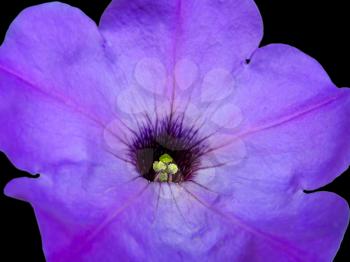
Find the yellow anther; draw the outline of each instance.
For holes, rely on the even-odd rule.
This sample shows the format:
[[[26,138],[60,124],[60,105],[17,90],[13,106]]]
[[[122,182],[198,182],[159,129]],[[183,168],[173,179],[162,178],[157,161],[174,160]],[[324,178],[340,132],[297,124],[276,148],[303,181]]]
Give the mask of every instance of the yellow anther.
[[[169,174],[176,174],[178,171],[178,166],[176,164],[172,163],[168,165],[167,168],[166,172]]]
[[[159,172],[164,171],[167,169],[167,165],[164,163],[159,161],[155,161],[153,164],[153,168],[155,172]]]

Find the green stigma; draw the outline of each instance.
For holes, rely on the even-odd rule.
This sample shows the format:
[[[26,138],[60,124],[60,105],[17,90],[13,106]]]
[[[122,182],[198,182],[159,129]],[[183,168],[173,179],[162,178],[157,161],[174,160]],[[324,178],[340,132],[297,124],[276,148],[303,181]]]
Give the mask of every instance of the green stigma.
[[[165,182],[170,181],[171,183],[171,176],[176,174],[179,170],[178,166],[174,163],[173,162],[173,158],[168,154],[164,154],[160,156],[159,161],[154,161],[153,165],[153,169],[157,174],[155,178],[155,181]]]
[[[159,160],[162,162],[167,164],[173,162],[173,161],[172,157],[168,154],[164,154],[160,156]]]

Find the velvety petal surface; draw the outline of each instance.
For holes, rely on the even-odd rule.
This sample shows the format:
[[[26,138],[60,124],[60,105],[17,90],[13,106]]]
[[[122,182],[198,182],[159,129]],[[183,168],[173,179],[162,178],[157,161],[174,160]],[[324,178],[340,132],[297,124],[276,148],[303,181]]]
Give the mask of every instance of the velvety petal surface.
[[[33,173],[40,172],[42,176],[36,180],[25,178],[14,180],[5,188],[8,195],[29,201],[34,207],[42,235],[45,253],[48,261],[181,261],[330,261],[338,248],[349,219],[349,209],[344,200],[332,193],[322,192],[306,195],[302,189],[314,189],[331,181],[348,166],[350,155],[346,132],[349,127],[349,90],[336,88],[318,63],[294,48],[283,45],[272,45],[255,50],[261,37],[261,20],[253,1],[113,1],[101,21],[102,38],[95,25],[79,11],[62,4],[54,3],[25,10],[14,22],[0,51],[0,124],[5,127],[0,137],[0,149],[5,151],[16,165]],[[205,120],[200,132],[218,131],[209,141],[216,149],[202,161],[209,165],[225,163],[214,168],[203,168],[192,181],[177,185],[150,183],[143,179],[133,179],[139,174],[117,157],[124,145],[118,138],[130,135],[111,109],[115,103],[129,107],[128,113],[153,112],[154,99],[173,89],[175,83],[177,92],[187,93],[191,85],[195,87],[189,102],[188,121],[197,117],[197,113]],[[147,105],[140,109],[135,102],[140,96]],[[119,90],[128,92],[120,99]],[[246,65],[242,62],[249,57],[251,61]],[[203,114],[203,108],[208,108],[208,114]]]
[[[348,223],[348,206],[344,200],[332,193],[323,192],[306,195],[300,191],[284,196],[281,190],[268,192],[260,187],[247,190],[245,196],[239,194],[233,198],[223,200],[224,196],[214,196],[193,184],[174,185],[170,186],[166,184],[156,186],[139,181],[131,183],[129,189],[132,194],[123,198],[123,204],[110,209],[109,213],[102,217],[82,212],[87,205],[87,196],[77,198],[77,205],[58,213],[49,208],[35,210],[38,217],[44,240],[49,249],[47,256],[48,261],[102,261],[111,262],[115,259],[137,261],[167,261],[170,256],[173,261],[196,261],[200,260],[215,261],[263,261],[267,259],[271,261],[331,261],[339,245],[340,233]],[[80,213],[80,217],[73,218],[77,213],[77,207]],[[51,204],[55,206],[63,202],[55,203],[53,198]],[[98,205],[91,207],[96,212]],[[226,206],[219,204],[224,202]],[[138,188],[138,192],[133,191]]]
[[[131,99],[135,99],[134,110],[146,111],[144,105],[147,101],[142,103],[150,92],[157,98],[164,99],[165,93],[170,101],[174,97],[182,97],[189,94],[188,88],[197,86],[203,81],[209,81],[207,88],[207,97],[215,93],[210,84],[211,78],[217,71],[224,72],[235,71],[252,53],[258,46],[262,36],[262,21],[254,1],[248,0],[216,1],[208,0],[184,1],[180,0],[166,1],[168,0],[155,1],[149,0],[121,1],[116,0],[112,2],[103,15],[100,24],[100,29],[106,40],[106,48],[115,65],[117,74],[123,73],[126,92]],[[231,86],[221,86],[221,88],[230,90]],[[119,107],[124,108],[122,101]]]
[[[232,99],[228,102],[240,109],[242,120],[241,124],[231,133],[233,144],[237,138],[243,141],[247,150],[246,157],[241,166],[233,170],[234,176],[249,179],[265,180],[272,183],[289,181],[292,187],[307,189],[316,189],[330,182],[348,168],[350,156],[350,141],[347,137],[350,126],[350,88],[336,88],[323,69],[316,61],[294,48],[286,45],[275,44],[258,49],[247,66],[236,79],[237,87]]]
[[[301,190],[308,189],[316,189],[332,181],[349,167],[350,151],[348,132],[350,125],[350,93],[348,88],[336,88],[321,66],[314,60],[296,49],[286,45],[275,44],[259,48],[252,57],[250,63],[245,66],[235,79],[236,87],[234,94],[222,102],[231,107],[226,116],[221,115],[225,121],[237,119],[237,108],[240,108],[239,124],[232,128],[226,125],[219,125],[216,129],[219,135],[214,135],[211,139],[212,144],[217,145],[207,158],[226,165],[216,168],[209,183],[204,183],[209,189],[225,196],[223,202],[234,215],[240,218],[248,225],[255,226],[265,234],[282,241],[288,254],[288,249],[294,250],[286,260],[315,261],[330,261],[335,254],[341,242],[349,220],[349,210],[344,200],[330,193],[317,193],[306,195]],[[282,260],[283,256],[270,250],[271,259]],[[256,250],[263,250],[264,244],[256,244]],[[195,180],[202,185],[200,175]],[[211,114],[204,119],[210,123]],[[320,228],[330,231],[322,234]],[[318,237],[307,240],[309,235]],[[254,257],[253,261],[259,261],[260,257]],[[333,211],[333,205],[340,208]]]
[[[19,15],[11,26],[0,49],[0,150],[5,152],[16,166],[34,174],[40,172],[40,179],[21,178],[10,181],[5,190],[7,195],[28,201],[33,205],[37,215],[43,239],[44,250],[46,255],[61,249],[70,238],[85,228],[104,212],[107,206],[118,205],[115,199],[105,197],[104,192],[110,192],[111,196],[115,195],[115,187],[131,178],[126,176],[120,160],[105,150],[103,137],[108,121],[113,118],[112,109],[118,86],[104,53],[103,40],[95,24],[78,9],[59,3],[51,3],[26,9]],[[122,202],[122,188],[119,195]]]
[[[87,253],[92,261],[97,261],[101,259],[100,254],[88,252],[90,245],[95,245],[101,242],[101,234],[81,250],[80,243],[94,233],[101,225],[107,219],[120,209],[124,209],[125,205],[138,195],[144,189],[146,181],[140,180],[135,183],[131,183],[130,173],[119,163],[117,167],[110,163],[114,159],[108,159],[105,164],[89,163],[81,166],[64,164],[55,169],[54,175],[43,173],[39,179],[20,178],[10,181],[5,189],[5,194],[12,197],[30,202],[34,209],[41,235],[44,253],[47,261],[72,261],[67,258],[74,257],[74,261],[85,261]],[[118,256],[118,252],[113,252],[109,255]]]
[[[33,173],[48,171],[56,165],[65,162],[81,162],[92,159],[92,156],[99,153],[95,149],[102,139],[104,127],[113,116],[112,110],[118,87],[117,82],[104,54],[103,41],[95,24],[78,9],[59,3],[52,3],[26,9],[19,15],[9,29],[4,42],[0,50],[0,101],[0,120],[1,127],[0,146],[17,166]]]

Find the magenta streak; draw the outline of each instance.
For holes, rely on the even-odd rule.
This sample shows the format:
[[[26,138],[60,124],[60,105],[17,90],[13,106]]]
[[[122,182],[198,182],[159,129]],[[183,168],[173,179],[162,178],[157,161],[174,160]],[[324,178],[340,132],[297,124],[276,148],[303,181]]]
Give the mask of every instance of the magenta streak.
[[[29,87],[38,93],[55,101],[66,106],[72,110],[77,112],[79,113],[88,119],[91,120],[96,123],[102,127],[104,127],[104,124],[93,114],[85,110],[74,101],[56,92],[51,92],[49,93],[38,87],[38,84],[32,82],[26,79],[19,74],[6,68],[2,65],[0,63],[0,71],[2,71],[14,77],[25,84],[28,88]]]

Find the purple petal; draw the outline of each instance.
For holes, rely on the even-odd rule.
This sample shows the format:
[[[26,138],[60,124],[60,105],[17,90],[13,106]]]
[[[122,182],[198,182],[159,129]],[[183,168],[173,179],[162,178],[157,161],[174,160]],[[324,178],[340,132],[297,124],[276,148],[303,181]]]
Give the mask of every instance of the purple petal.
[[[335,194],[327,192],[319,192],[311,194],[305,194],[301,191],[293,191],[288,189],[288,185],[273,185],[252,180],[248,182],[243,179],[235,184],[237,185],[233,196],[227,197],[223,194],[210,205],[208,194],[199,188],[191,190],[196,199],[200,200],[202,204],[212,211],[212,216],[216,214],[206,226],[209,227],[215,225],[214,218],[220,219],[221,228],[226,224],[231,225],[227,231],[234,234],[225,238],[225,246],[219,241],[216,245],[217,250],[213,249],[209,255],[218,256],[222,255],[222,260],[230,258],[236,261],[262,261],[267,258],[271,261],[331,261],[339,247],[349,221],[349,207],[345,200]],[[220,225],[216,225],[218,232]],[[235,246],[238,249],[232,250]]]
[[[253,1],[218,2],[210,5],[208,1],[170,3],[163,1],[113,1],[102,19],[101,28],[105,42],[92,22],[78,10],[62,4],[54,3],[27,9],[14,22],[0,51],[0,123],[4,128],[0,140],[0,146],[17,166],[33,173],[41,172],[41,177],[36,180],[25,178],[13,180],[6,186],[6,194],[29,201],[35,209],[43,239],[43,246],[48,261],[113,261],[117,260],[156,261],[171,260],[254,261],[328,261],[332,259],[340,243],[349,219],[349,209],[344,200],[333,194],[324,192],[305,195],[301,189],[313,189],[330,182],[346,168],[350,159],[349,144],[344,138],[349,127],[349,91],[335,88],[318,63],[293,48],[283,45],[272,45],[256,50],[249,65],[242,64],[256,48],[261,37],[261,20]],[[231,165],[216,167],[212,173],[201,170],[193,183],[171,184],[150,183],[143,179],[133,179],[138,175],[133,167],[129,167],[113,155],[124,149],[118,135],[127,135],[112,109],[115,101],[133,117],[133,111],[142,112],[132,101],[138,101],[139,97],[117,99],[117,91],[131,91],[147,101],[145,108],[151,113],[154,98],[174,88],[175,83],[183,91],[193,85],[200,95],[194,99],[195,104],[215,101],[214,117],[208,116],[202,131],[220,128],[222,134],[209,141],[219,147],[208,160],[229,161]],[[146,89],[138,92],[137,85]]]
[[[237,195],[237,200],[234,200],[235,215],[239,217],[244,224],[251,225],[255,236],[247,249],[247,255],[250,261],[260,261],[262,256],[268,257],[270,261],[332,261],[339,247],[342,240],[349,221],[349,207],[345,200],[332,193],[326,192],[320,192],[309,195],[299,192],[289,196],[281,197],[283,193],[273,194],[269,194],[265,192],[259,195],[258,190],[251,190],[251,188],[245,192],[247,197],[242,199],[243,195]]]
[[[2,129],[0,140],[0,146],[18,167],[34,173],[52,171],[58,163],[81,163],[87,160],[95,159],[99,153],[94,148],[102,142],[104,125],[112,118],[112,106],[116,98],[117,84],[104,53],[102,39],[95,24],[79,10],[60,3],[51,3],[27,9],[21,13],[10,27],[0,51],[0,76],[1,84],[0,101],[1,107],[0,114],[0,122]]]
[[[79,10],[60,3],[51,3],[24,10],[11,26],[0,51],[0,102],[1,106],[0,115],[2,130],[0,138],[0,147],[18,167],[30,172],[42,174],[39,179],[22,178],[11,181],[4,190],[7,195],[28,201],[33,205],[39,222],[45,254],[50,256],[70,244],[72,238],[96,226],[96,220],[100,221],[112,207],[119,206],[123,201],[123,193],[130,194],[122,185],[132,178],[122,163],[106,150],[104,136],[107,123],[113,117],[111,109],[118,90],[117,85],[103,50],[103,41],[95,24]],[[133,190],[138,190],[135,184]]]
[[[270,183],[289,183],[291,188],[310,189],[316,189],[330,182],[348,168],[350,156],[350,140],[346,139],[350,125],[350,93],[348,88],[336,88],[320,65],[314,60],[292,47],[277,44],[267,46],[257,50],[250,63],[242,71],[236,79],[236,89],[233,97],[230,101],[232,108],[240,108],[242,122],[235,130],[229,132],[233,146],[238,141],[244,142],[246,150],[245,159],[235,167],[231,168],[232,177],[224,179],[235,181],[242,178]],[[217,144],[218,150],[212,156],[230,146],[230,142],[226,139],[224,143],[215,140],[214,136],[213,142]],[[232,115],[237,114],[232,109]],[[227,182],[223,182],[227,187]]]
[[[107,47],[115,62],[117,73],[123,72],[126,78],[125,86],[131,89],[137,88],[146,90],[159,95],[174,89],[185,89],[196,83],[197,73],[200,81],[213,70],[235,71],[251,54],[257,48],[262,36],[262,20],[254,2],[250,0],[220,1],[169,1],[165,0],[157,1],[145,0],[127,1],[122,1],[112,1],[101,19],[100,28],[107,41]]]
[[[300,191],[283,195],[281,191],[271,190],[267,192],[267,187],[246,188],[242,187],[234,199],[224,201],[226,206],[209,204],[208,193],[195,185],[176,186],[162,185],[162,188],[145,184],[141,186],[133,183],[130,188],[137,187],[138,191],[123,198],[124,202],[121,206],[116,205],[105,217],[99,215],[99,205],[92,207],[91,197],[79,194],[76,202],[63,200],[70,205],[64,205],[57,211],[52,208],[35,208],[41,228],[48,261],[114,261],[117,256],[121,260],[162,261],[171,256],[173,261],[196,260],[223,261],[227,260],[244,261],[260,261],[267,258],[271,261],[330,261],[338,248],[349,218],[349,209],[345,201],[333,193],[323,192],[306,195]],[[54,198],[50,204],[56,207],[61,206],[63,202],[56,203]],[[93,207],[94,214],[85,212]]]

